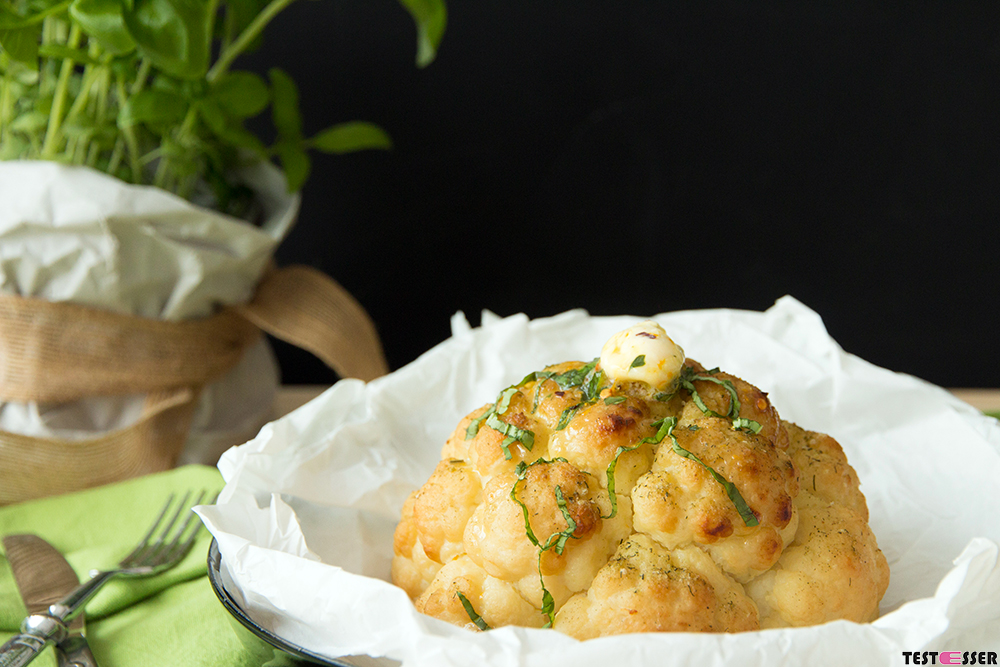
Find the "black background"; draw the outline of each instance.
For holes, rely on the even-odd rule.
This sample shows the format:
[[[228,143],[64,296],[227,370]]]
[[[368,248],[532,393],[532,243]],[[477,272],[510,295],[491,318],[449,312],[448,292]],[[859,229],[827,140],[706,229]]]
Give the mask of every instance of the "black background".
[[[845,349],[874,363],[946,386],[998,386],[1000,373],[993,314],[997,307],[1000,209],[1000,2],[986,1],[827,2],[508,0],[451,0],[448,26],[436,61],[422,71],[415,66],[415,30],[408,14],[392,0],[322,0],[292,4],[267,30],[263,47],[237,64],[261,72],[281,66],[299,83],[307,133],[347,119],[380,123],[394,138],[395,149],[340,156],[315,155],[298,225],[277,253],[278,264],[305,263],[320,268],[351,290],[376,321],[392,368],[406,364],[449,335],[449,316],[461,309],[477,324],[481,309],[546,317],[578,306],[600,315],[646,315],[678,309],[717,307],[764,309],[789,293],[821,314],[830,332]],[[276,347],[287,383],[330,383],[337,377],[309,354],[279,343]]]

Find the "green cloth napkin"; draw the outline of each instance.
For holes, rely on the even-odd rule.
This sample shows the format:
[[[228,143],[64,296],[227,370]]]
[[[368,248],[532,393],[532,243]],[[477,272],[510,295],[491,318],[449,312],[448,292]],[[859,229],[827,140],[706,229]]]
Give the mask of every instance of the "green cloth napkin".
[[[246,647],[237,635],[227,612],[218,600],[207,577],[207,553],[212,536],[203,528],[193,548],[179,565],[156,577],[109,582],[87,606],[87,636],[100,667],[163,666],[208,667],[256,667],[260,665],[294,664],[268,650],[263,652]],[[181,495],[188,490],[207,490],[210,497],[223,487],[222,477],[214,467],[186,466],[176,469],[89,490],[0,508],[0,535],[31,532],[47,540],[68,559],[82,581],[87,579],[89,570],[113,567],[144,535],[171,492]],[[0,644],[6,641],[18,628],[27,612],[18,592],[6,556],[0,557]],[[52,649],[47,649],[31,666],[52,667],[56,664]]]

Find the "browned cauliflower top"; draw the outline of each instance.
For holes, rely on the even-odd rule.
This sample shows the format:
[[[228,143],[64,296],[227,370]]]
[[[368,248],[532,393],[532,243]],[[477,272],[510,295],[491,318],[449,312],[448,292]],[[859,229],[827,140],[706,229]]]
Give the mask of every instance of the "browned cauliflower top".
[[[872,621],[888,584],[888,566],[867,524],[868,510],[855,473],[835,439],[782,421],[764,392],[738,377],[684,359],[677,346],[656,341],[678,364],[654,375],[637,373],[646,356],[632,353],[644,342],[623,335],[594,362],[565,362],[532,374],[462,420],[444,446],[441,461],[428,481],[406,501],[395,536],[392,575],[423,613],[479,631],[504,625],[551,627],[581,639],[621,633],[649,631],[740,631],[816,624],[836,619]],[[662,328],[640,328],[638,338],[660,336]]]

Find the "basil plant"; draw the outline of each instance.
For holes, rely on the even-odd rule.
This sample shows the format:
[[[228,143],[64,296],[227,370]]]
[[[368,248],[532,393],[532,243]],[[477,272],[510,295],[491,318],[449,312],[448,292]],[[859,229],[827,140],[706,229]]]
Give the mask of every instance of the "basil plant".
[[[266,78],[231,67],[239,55],[259,45],[266,24],[294,0],[0,0],[0,159],[37,159],[89,166],[132,183],[154,185],[191,200],[207,200],[220,210],[241,216],[247,209],[249,193],[231,178],[233,169],[250,161],[276,159],[284,170],[291,192],[301,188],[310,170],[309,149],[338,154],[361,149],[390,147],[390,139],[379,126],[359,121],[335,125],[309,137],[303,135],[296,83],[280,69],[271,69]],[[418,38],[417,64],[424,67],[433,60],[447,20],[444,0],[399,0],[416,22]],[[269,147],[245,127],[245,121],[270,107],[277,138]]]

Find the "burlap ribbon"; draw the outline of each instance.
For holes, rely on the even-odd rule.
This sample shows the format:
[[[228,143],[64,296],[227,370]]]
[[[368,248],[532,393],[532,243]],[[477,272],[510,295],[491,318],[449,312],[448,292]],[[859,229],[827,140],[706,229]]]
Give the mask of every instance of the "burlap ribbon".
[[[76,440],[32,437],[0,431],[0,505],[80,489],[170,468],[183,447],[199,390],[231,369],[263,331],[313,353],[342,376],[371,380],[389,371],[376,329],[362,306],[340,285],[321,272],[299,265],[270,271],[261,282],[252,301],[244,305],[228,308],[211,317],[196,321],[170,322],[113,313],[82,306],[0,294],[0,401],[63,403],[94,396],[147,394],[141,416],[130,426],[95,437]]]

